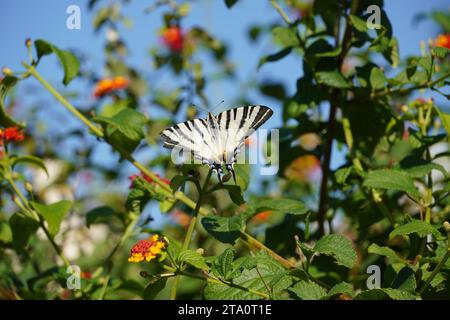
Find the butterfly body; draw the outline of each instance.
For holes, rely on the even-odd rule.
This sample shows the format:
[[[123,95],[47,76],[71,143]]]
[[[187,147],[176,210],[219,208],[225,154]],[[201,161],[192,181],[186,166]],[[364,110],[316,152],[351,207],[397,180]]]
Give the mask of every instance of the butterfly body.
[[[245,106],[227,110],[215,116],[211,113],[204,119],[194,119],[183,122],[168,128],[161,132],[161,137],[164,142],[164,147],[171,149],[175,147],[179,147],[192,153],[196,159],[209,166],[211,170],[217,172],[219,181],[222,181],[223,165],[232,175],[235,182],[236,180],[235,173],[233,167],[237,160],[237,156],[241,149],[246,139],[257,129],[270,118],[273,113],[271,109],[265,106]]]

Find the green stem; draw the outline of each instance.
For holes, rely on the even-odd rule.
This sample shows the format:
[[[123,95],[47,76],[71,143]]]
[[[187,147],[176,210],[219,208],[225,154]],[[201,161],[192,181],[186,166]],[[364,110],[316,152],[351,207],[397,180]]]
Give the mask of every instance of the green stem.
[[[433,81],[429,81],[424,84],[408,88],[402,88],[374,93],[370,96],[373,98],[378,98],[393,94],[398,94],[402,95],[407,94],[413,91],[420,89],[430,88],[449,77],[450,75],[450,71],[442,76]]]
[[[202,187],[198,190],[199,194],[199,197],[197,202],[185,237],[182,248],[183,251],[187,250],[191,241],[193,232],[195,228],[197,222],[197,218],[204,198],[206,194],[206,190],[212,174],[212,170],[208,170],[208,173],[206,177]],[[179,281],[179,276],[177,275],[174,279],[171,289],[170,296],[171,301],[176,299],[176,294]]]
[[[450,246],[449,246],[446,253],[442,259],[433,271],[431,275],[428,277],[426,282],[420,290],[419,293],[421,296],[423,293],[429,285],[434,278],[439,272],[450,256]]]
[[[132,234],[135,227],[137,223],[139,218],[139,214],[133,213],[131,216],[132,218],[130,222],[121,237],[119,241],[109,254],[105,261],[105,263],[107,267],[107,275],[104,282],[101,293],[99,297],[99,300],[104,300],[106,293],[107,287],[109,283],[111,276],[110,276],[112,268],[112,259],[115,254],[117,251],[125,242]]]
[[[66,267],[70,266],[70,263],[63,253],[60,247],[56,243],[46,227],[44,222],[40,216],[36,213],[30,205],[28,201],[21,191],[17,186],[14,181],[12,177],[6,177],[6,179],[16,194],[20,199],[23,204],[25,210],[27,214],[31,215],[30,217],[34,220],[38,222],[52,246],[58,255],[64,263]]]
[[[204,276],[194,274],[184,271],[180,270],[176,272],[180,275],[183,275],[189,277],[207,281],[207,282],[215,284],[224,285],[225,285],[245,291],[259,296],[269,301],[270,297],[270,296],[260,291],[249,288],[244,287],[225,280],[216,279]]]
[[[287,24],[292,24],[292,22],[290,18],[288,16],[280,6],[277,2],[276,0],[271,0],[270,2],[271,4],[280,15]]]

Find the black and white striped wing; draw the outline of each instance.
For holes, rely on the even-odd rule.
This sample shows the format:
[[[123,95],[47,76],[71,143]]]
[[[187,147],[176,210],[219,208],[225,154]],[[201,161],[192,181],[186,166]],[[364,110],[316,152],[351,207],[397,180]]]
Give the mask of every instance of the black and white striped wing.
[[[220,128],[221,135],[220,139],[225,147],[223,151],[226,155],[225,163],[230,164],[236,161],[236,156],[246,139],[272,116],[273,112],[271,109],[265,106],[255,105],[257,106],[245,106],[227,110],[219,114],[217,118]]]
[[[205,163],[210,164],[217,161],[220,163],[218,156],[221,152],[218,148],[217,139],[214,131],[209,122],[205,119],[195,119],[183,122],[168,128],[161,132],[161,137],[164,142],[164,147],[171,149],[175,147],[181,148],[185,151],[192,152],[195,158]]]

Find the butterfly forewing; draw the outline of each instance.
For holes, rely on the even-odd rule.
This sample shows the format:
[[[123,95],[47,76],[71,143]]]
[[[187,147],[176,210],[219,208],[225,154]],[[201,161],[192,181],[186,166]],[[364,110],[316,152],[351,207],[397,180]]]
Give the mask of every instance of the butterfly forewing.
[[[186,151],[192,152],[195,158],[210,165],[214,165],[231,164],[236,161],[236,155],[246,139],[269,118],[274,113],[270,108],[263,106],[245,106],[227,110],[215,117],[210,113],[206,119],[196,119],[183,122],[164,130],[160,135],[164,141],[164,147],[169,148],[179,147]]]

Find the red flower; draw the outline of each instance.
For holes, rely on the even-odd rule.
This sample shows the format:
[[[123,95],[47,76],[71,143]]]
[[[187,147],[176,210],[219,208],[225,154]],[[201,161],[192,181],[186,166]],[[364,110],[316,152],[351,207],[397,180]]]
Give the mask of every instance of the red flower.
[[[153,235],[147,239],[141,240],[136,243],[132,248],[130,257],[128,258],[128,262],[138,263],[144,261],[150,261],[156,258],[157,255],[161,253],[162,249],[166,248],[166,242],[157,235]]]
[[[128,177],[128,178],[131,182],[131,183],[129,187],[130,189],[134,187],[134,183],[135,179],[139,177],[144,179],[145,180],[149,183],[155,183],[152,178],[151,178],[147,176],[142,173],[138,174],[134,174]],[[165,178],[161,178],[159,174],[156,174],[157,177],[165,183],[169,185],[171,181]]]
[[[177,53],[181,52],[183,48],[184,36],[182,33],[181,29],[178,27],[174,26],[168,28],[163,31],[162,39],[166,47],[168,47],[172,52]]]
[[[448,49],[450,49],[450,34],[441,34],[435,39],[434,44],[434,46],[439,46],[444,47]]]
[[[6,142],[19,142],[24,140],[24,135],[22,131],[19,128],[15,127],[9,127],[3,130],[0,129],[0,140],[4,140]]]

